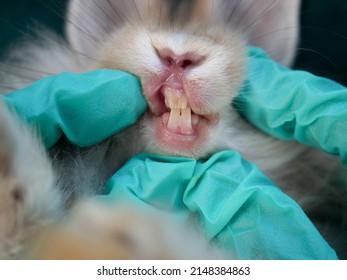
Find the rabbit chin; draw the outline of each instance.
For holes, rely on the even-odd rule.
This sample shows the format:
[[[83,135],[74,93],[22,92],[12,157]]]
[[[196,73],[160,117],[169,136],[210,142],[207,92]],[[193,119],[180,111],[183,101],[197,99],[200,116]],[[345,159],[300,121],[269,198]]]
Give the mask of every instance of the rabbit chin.
[[[202,117],[194,127],[192,132],[188,134],[184,134],[178,131],[173,131],[167,127],[168,113],[158,116],[147,110],[141,121],[141,139],[144,144],[144,151],[151,153],[159,153],[165,155],[186,157],[199,159],[206,157],[219,148],[220,142],[218,138],[223,134],[224,126],[218,115],[213,120],[209,120]]]
[[[200,157],[202,151],[206,149],[206,144],[208,141],[209,133],[211,124],[205,119],[201,118],[197,124],[193,128],[192,133],[186,134],[176,130],[172,130],[167,126],[168,118],[167,113],[166,113],[159,117],[148,113],[146,117],[147,126],[148,125],[152,127],[153,139],[156,148],[163,152],[164,154],[173,155],[183,156],[188,157]]]

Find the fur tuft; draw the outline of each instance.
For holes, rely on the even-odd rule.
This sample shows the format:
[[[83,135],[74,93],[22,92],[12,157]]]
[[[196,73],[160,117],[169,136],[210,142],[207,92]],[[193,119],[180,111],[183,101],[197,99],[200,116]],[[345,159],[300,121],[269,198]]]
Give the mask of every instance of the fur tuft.
[[[60,196],[56,184],[51,163],[48,159],[45,151],[34,130],[20,120],[15,114],[10,112],[1,101],[0,106],[0,158],[1,162],[0,171],[0,258],[12,258],[16,256],[21,249],[24,241],[27,237],[35,228],[48,223],[60,215]]]

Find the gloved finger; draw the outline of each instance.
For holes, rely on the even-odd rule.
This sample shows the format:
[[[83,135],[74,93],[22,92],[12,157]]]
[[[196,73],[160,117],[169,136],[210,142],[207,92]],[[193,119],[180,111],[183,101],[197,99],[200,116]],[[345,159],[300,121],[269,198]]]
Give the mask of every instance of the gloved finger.
[[[147,208],[160,209],[168,213],[176,213],[179,220],[188,220],[192,213],[196,213],[208,238],[215,241],[230,253],[232,258],[250,259],[337,259],[336,255],[319,233],[298,205],[281,191],[254,165],[243,160],[237,152],[231,151],[226,151],[215,154],[208,160],[197,160],[189,158],[167,157],[156,155],[142,154],[133,158],[115,174],[107,184],[108,192],[102,199],[113,204],[128,202]]]
[[[334,81],[315,76],[307,72],[290,70],[273,61],[259,48],[251,47],[249,52],[248,79],[239,97],[236,101],[237,107],[243,116],[258,127],[271,135],[284,139],[294,139],[305,144],[322,149],[333,154],[339,155],[343,163],[347,165],[347,139],[345,135],[347,128],[347,89]]]
[[[147,104],[143,96],[139,80],[130,74],[121,71],[102,69],[83,74],[64,73],[41,80],[26,88],[11,93],[2,97],[9,107],[13,107],[21,117],[37,127],[47,148],[53,146],[64,133],[71,142],[81,147],[93,145],[131,125],[136,122],[146,109]]]

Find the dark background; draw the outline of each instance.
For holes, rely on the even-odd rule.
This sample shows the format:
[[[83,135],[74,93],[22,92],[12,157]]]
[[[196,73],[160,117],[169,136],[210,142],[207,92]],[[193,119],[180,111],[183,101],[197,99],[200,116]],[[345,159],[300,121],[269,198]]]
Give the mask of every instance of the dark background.
[[[331,78],[347,86],[347,0],[303,0],[301,18],[301,43],[299,47],[299,53],[294,68],[307,70],[315,74]],[[64,11],[68,0],[19,0],[7,1],[2,0],[0,12],[0,56],[4,55],[4,51],[17,40],[32,34],[32,23],[35,22],[48,26],[59,33],[63,34]]]

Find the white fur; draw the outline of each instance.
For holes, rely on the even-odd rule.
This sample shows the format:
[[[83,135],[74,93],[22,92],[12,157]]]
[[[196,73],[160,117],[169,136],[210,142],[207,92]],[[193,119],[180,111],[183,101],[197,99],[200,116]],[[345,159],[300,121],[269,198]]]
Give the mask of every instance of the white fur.
[[[190,224],[183,223],[173,219],[170,215],[156,211],[150,213],[149,209],[142,209],[137,205],[126,204],[114,205],[108,205],[95,199],[89,199],[82,202],[72,210],[71,214],[66,221],[66,227],[78,234],[83,235],[89,238],[95,238],[101,240],[109,240],[110,244],[115,243],[127,253],[127,258],[134,259],[224,259],[228,256],[230,258],[231,254],[227,255],[222,249],[213,246],[207,242],[202,232],[196,228],[197,222],[192,220]]]
[[[0,94],[8,93],[14,90],[28,86],[35,81],[48,76],[56,75],[63,72],[70,72],[79,73],[86,72],[95,59],[87,55],[80,53],[75,50],[65,41],[57,35],[39,26],[37,33],[37,39],[27,40],[11,49],[11,51],[7,53],[6,60],[0,64]]]
[[[1,189],[1,202],[2,206],[0,215],[7,218],[1,219],[0,232],[0,258],[11,258],[15,256],[21,248],[21,242],[37,227],[46,224],[59,217],[61,213],[60,196],[56,187],[56,183],[51,164],[46,155],[45,151],[33,130],[23,123],[12,113],[8,110],[3,102],[0,102],[0,148],[1,152],[0,159],[4,168],[8,168],[8,172],[0,173]],[[14,197],[14,191],[20,195],[19,200]],[[13,227],[10,231],[8,227]]]

